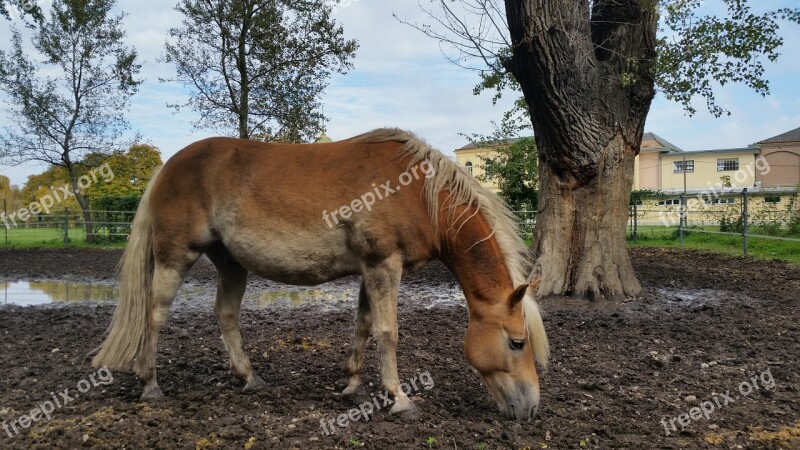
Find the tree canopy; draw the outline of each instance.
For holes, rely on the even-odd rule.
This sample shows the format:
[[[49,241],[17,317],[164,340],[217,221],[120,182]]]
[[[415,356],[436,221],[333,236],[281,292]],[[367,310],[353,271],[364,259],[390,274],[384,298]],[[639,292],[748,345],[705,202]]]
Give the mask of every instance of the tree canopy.
[[[92,240],[89,206],[78,187],[78,166],[82,166],[86,155],[93,153],[109,154],[128,125],[124,114],[140,83],[136,78],[140,68],[135,50],[124,44],[125,33],[121,27],[122,15],[111,15],[115,0],[55,0],[49,15],[35,30],[32,43],[38,54],[31,55],[23,46],[21,33],[14,27],[10,51],[0,51],[0,89],[8,95],[13,125],[0,132],[0,152],[10,163],[37,162],[63,168],[69,176],[72,189],[84,215],[88,242]]]
[[[526,211],[535,210],[537,205],[538,173],[538,159],[535,141],[532,137],[518,138],[508,145],[499,145],[493,148],[496,156],[482,156],[485,170],[483,175],[479,177],[482,181],[493,181],[497,183],[500,195],[513,211]]]
[[[192,93],[187,103],[172,107],[189,107],[201,113],[195,127],[209,127],[225,134],[247,139],[278,140],[291,142],[310,141],[324,131],[324,118],[319,100],[332,73],[343,73],[349,68],[358,45],[356,41],[344,39],[342,27],[331,17],[331,8],[326,0],[246,0],[233,2],[222,0],[181,0],[175,10],[185,16],[181,27],[169,30],[171,39],[166,45],[166,61],[176,64],[177,74],[174,80],[188,87]]]

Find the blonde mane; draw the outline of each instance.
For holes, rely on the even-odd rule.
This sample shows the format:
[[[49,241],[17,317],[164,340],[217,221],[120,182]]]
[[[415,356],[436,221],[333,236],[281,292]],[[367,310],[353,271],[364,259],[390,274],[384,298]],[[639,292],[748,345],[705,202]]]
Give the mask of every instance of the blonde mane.
[[[435,170],[435,176],[425,179],[424,194],[430,216],[434,224],[439,224],[439,193],[446,190],[450,193],[447,208],[451,214],[447,221],[450,226],[449,232],[454,236],[471,217],[455,216],[456,208],[460,205],[474,205],[476,212],[481,214],[490,224],[493,233],[484,239],[495,237],[515,286],[529,283],[528,276],[530,264],[526,256],[527,250],[519,233],[515,217],[500,197],[492,193],[482,186],[469,174],[440,152],[412,133],[398,129],[382,128],[352,138],[357,141],[376,143],[391,141],[400,142],[403,146],[400,151],[400,156],[410,157],[409,167],[421,162],[427,160]],[[549,358],[549,347],[539,308],[533,297],[528,293],[523,300],[523,312],[526,319],[529,337],[533,339],[532,346],[535,357],[543,367],[547,366]]]

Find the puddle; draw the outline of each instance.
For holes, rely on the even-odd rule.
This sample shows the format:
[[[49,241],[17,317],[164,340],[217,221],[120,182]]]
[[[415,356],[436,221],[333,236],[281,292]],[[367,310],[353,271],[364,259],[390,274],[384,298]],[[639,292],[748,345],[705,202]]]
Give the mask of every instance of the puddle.
[[[67,281],[0,281],[0,304],[28,306],[64,303],[93,302],[117,302],[119,294],[116,285],[98,283]],[[308,305],[318,307],[322,310],[334,310],[352,308],[358,304],[359,283],[349,283],[313,288],[299,288],[293,289],[289,285],[284,289],[259,291],[251,288],[245,296],[245,306],[253,308],[294,308]],[[457,306],[466,307],[466,301],[460,289],[435,286],[414,286],[401,289],[398,300],[401,305],[428,308]],[[210,286],[184,286],[179,290],[177,301],[195,304],[199,301],[213,301],[215,297],[216,285]]]
[[[67,281],[20,281],[8,282],[0,281],[0,304],[7,304],[27,306],[57,303],[71,303],[89,301],[116,301],[118,297],[116,286],[104,284],[82,283]]]
[[[332,308],[338,308],[350,303],[356,304],[359,290],[349,289],[326,290],[324,289],[310,289],[308,290],[290,290],[268,291],[261,292],[254,300],[257,307],[298,307],[306,305],[322,305]]]
[[[722,299],[730,298],[732,294],[715,290],[707,289],[695,289],[691,290],[664,288],[659,288],[655,291],[661,296],[668,301],[668,306],[683,306],[687,307],[718,304]]]

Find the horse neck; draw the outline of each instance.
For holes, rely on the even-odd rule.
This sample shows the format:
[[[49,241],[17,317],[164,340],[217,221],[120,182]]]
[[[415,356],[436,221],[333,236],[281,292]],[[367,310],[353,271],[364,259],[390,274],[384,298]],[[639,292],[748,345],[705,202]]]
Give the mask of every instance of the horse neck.
[[[454,228],[444,224],[452,212],[442,211],[440,217],[441,260],[456,277],[466,297],[471,310],[476,303],[487,304],[500,300],[514,288],[510,272],[507,266],[497,240],[489,224],[481,213],[472,214],[475,208],[470,207],[471,211],[466,212],[462,217],[472,216],[464,224],[462,218]],[[465,211],[463,207],[455,213],[456,218]]]

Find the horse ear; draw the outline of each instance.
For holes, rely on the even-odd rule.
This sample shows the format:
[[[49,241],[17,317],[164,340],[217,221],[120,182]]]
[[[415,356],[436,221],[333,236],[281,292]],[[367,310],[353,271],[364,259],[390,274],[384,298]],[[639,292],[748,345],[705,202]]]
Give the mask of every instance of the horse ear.
[[[512,308],[523,299],[526,293],[529,286],[527,283],[516,288],[510,297],[509,301]]]

